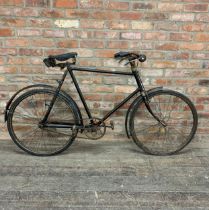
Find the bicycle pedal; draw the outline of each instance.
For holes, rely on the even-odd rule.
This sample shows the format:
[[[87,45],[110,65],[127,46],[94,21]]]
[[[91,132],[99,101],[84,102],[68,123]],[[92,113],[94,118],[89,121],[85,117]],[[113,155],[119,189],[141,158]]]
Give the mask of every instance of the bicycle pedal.
[[[110,126],[113,131],[114,129],[114,122],[112,121],[110,121]]]

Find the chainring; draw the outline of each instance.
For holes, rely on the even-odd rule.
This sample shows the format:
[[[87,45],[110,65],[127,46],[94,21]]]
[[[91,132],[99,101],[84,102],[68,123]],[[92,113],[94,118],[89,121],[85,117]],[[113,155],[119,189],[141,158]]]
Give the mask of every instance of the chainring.
[[[98,125],[97,123],[101,121],[101,119],[97,118],[94,118],[90,119],[90,120],[89,124],[85,125],[84,132],[84,133],[88,138],[93,140],[97,140],[101,138],[105,135],[106,131],[106,126],[104,122],[103,122]]]

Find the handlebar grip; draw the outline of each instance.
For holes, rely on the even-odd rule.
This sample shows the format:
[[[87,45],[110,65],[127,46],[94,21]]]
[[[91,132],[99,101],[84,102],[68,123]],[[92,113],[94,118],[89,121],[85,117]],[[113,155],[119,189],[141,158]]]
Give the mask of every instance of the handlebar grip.
[[[141,62],[145,62],[146,60],[146,56],[144,54],[140,54],[138,60]]]

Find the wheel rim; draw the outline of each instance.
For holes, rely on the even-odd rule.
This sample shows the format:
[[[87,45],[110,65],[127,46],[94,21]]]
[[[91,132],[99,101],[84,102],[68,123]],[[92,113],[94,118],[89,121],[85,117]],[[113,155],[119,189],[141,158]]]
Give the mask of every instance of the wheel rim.
[[[138,108],[135,111],[133,118],[133,136],[137,144],[144,150],[149,153],[159,155],[167,154],[171,154],[176,152],[180,150],[189,143],[191,139],[193,134],[194,122],[194,118],[193,113],[188,102],[178,95],[167,93],[164,93],[155,95],[150,98],[150,106],[154,114],[159,117],[159,119],[164,121],[168,125],[165,127],[154,119],[145,107],[144,103],[140,103]]]
[[[34,154],[43,155],[47,155],[54,154],[62,150],[69,145],[70,141],[73,137],[72,129],[66,128],[40,128],[39,123],[42,119],[47,110],[51,100],[53,96],[53,93],[47,92],[40,92],[36,93],[33,93],[25,97],[18,103],[13,112],[12,119],[12,128],[15,139],[18,144],[21,148]],[[48,121],[60,121],[68,123],[75,123],[75,118],[71,109],[66,101],[62,98],[58,96],[56,100],[49,116]]]

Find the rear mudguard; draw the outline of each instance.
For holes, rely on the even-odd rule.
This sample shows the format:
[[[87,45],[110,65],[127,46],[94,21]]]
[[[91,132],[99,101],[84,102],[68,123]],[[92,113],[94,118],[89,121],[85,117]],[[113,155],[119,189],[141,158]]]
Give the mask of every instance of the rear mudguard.
[[[129,107],[129,108],[126,114],[125,125],[126,133],[128,138],[130,138],[131,134],[130,133],[128,123],[129,125],[129,118],[130,114],[134,107],[138,102],[143,100],[142,96],[141,95],[137,97],[132,103]],[[149,95],[150,94],[156,91],[161,90],[164,88],[162,87],[155,87],[157,88],[153,88],[147,91],[148,97]]]
[[[17,91],[10,99],[7,103],[5,108],[4,115],[4,119],[6,123],[8,116],[8,114],[9,110],[11,105],[14,100],[18,96],[26,90],[34,88],[44,88],[56,90],[56,87],[50,85],[42,84],[37,84],[33,85],[27,86]],[[78,112],[79,121],[81,122],[78,122],[82,125],[83,125],[83,121],[82,116],[80,110],[78,106],[73,99],[72,99],[70,95],[68,95],[65,91],[61,90],[60,89],[60,94],[61,94],[68,99],[69,99],[69,101],[73,102],[74,107],[75,107],[77,112]]]

